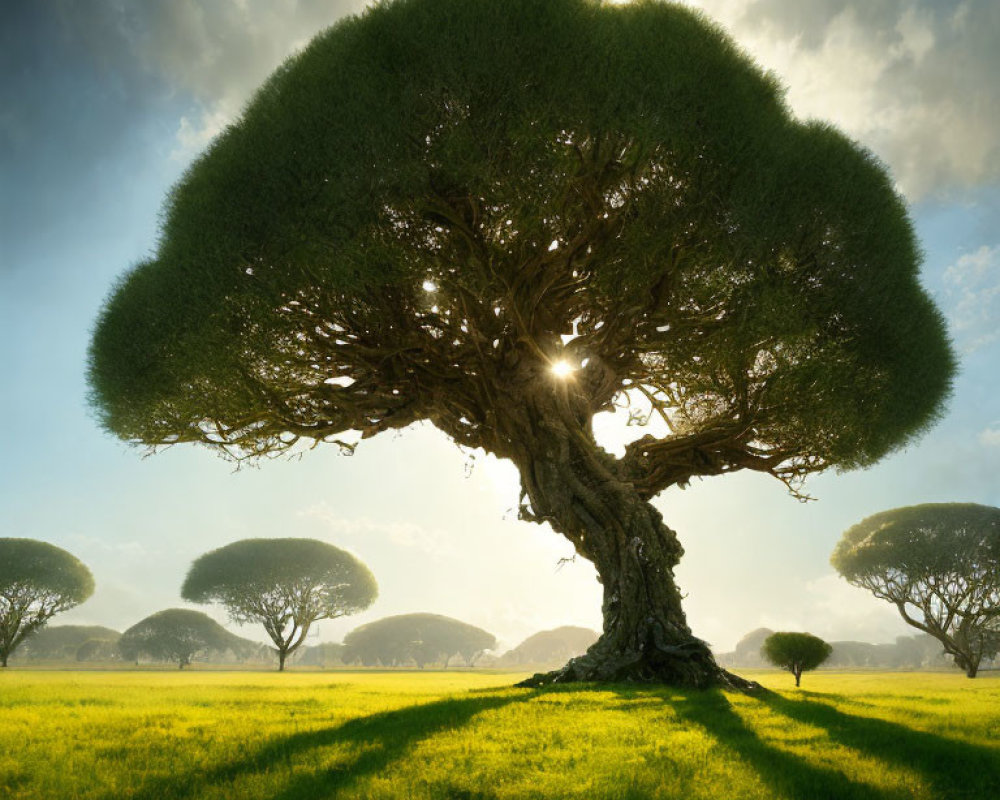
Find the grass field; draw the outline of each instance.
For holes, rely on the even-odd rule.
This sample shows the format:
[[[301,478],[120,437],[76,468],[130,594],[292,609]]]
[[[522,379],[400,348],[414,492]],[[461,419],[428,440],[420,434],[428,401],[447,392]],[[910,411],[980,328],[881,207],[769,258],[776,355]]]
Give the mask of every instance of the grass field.
[[[990,798],[1000,796],[1000,677],[988,675],[971,681],[958,674],[874,673],[808,673],[799,692],[788,673],[766,672],[751,675],[775,691],[763,697],[630,687],[574,687],[540,691],[509,688],[518,675],[496,673],[331,672],[327,673],[174,672],[69,672],[13,670],[0,675],[0,798],[8,800],[224,798],[228,800],[316,800],[327,798],[475,799],[512,798],[712,798],[789,798],[845,800],[851,798]]]

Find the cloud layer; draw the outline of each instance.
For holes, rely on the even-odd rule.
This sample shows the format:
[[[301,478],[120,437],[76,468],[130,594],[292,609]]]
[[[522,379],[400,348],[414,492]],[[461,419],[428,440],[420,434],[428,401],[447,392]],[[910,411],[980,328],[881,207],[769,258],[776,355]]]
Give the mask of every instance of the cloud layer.
[[[788,88],[788,101],[799,116],[831,121],[877,153],[890,166],[902,190],[913,201],[928,196],[949,196],[960,190],[994,182],[1000,177],[1000,52],[995,39],[1000,26],[1000,4],[990,0],[809,0],[688,0],[724,24],[742,45],[765,67],[776,72]]]
[[[58,13],[67,37],[80,40],[104,68],[130,82],[144,76],[162,80],[174,91],[190,93],[198,105],[178,121],[178,156],[191,157],[236,117],[255,90],[281,62],[343,16],[363,9],[365,0],[219,0],[215,3],[196,0],[145,0],[141,3],[118,0],[87,2],[80,0],[59,0]]]
[[[798,115],[832,121],[872,149],[891,166],[900,187],[912,200],[949,194],[1000,179],[1000,80],[1000,50],[994,43],[1000,24],[1000,4],[990,0],[816,0],[686,0],[723,24],[763,66],[777,73],[788,88],[788,99]],[[341,16],[362,10],[365,0],[148,0],[144,2],[60,0],[57,7],[67,36],[89,43],[93,57],[120,74],[138,69],[195,98],[198,105],[178,121],[178,156],[190,157],[237,115],[254,91],[278,64]]]
[[[943,299],[954,338],[960,350],[965,354],[969,354],[1000,339],[1000,245],[991,247],[984,245],[973,252],[964,254],[944,272],[945,295]]]

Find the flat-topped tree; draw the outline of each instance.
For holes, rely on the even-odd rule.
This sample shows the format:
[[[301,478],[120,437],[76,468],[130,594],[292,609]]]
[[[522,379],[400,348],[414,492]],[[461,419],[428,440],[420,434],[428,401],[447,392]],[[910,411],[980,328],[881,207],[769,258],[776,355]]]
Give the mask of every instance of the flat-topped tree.
[[[831,557],[832,564],[847,581],[894,605],[906,622],[938,640],[943,649],[970,678],[976,677],[982,659],[995,657],[1000,651],[1000,508],[967,503],[918,505],[888,510],[872,515],[845,531]]]
[[[666,488],[745,468],[771,474],[795,488],[808,473],[870,465],[932,424],[949,389],[953,360],[940,315],[918,283],[919,250],[904,207],[878,160],[828,126],[792,120],[777,85],[704,16],[659,1],[613,5],[584,0],[403,0],[379,5],[322,33],[264,84],[243,116],[212,144],[169,195],[158,252],[122,278],[99,318],[91,349],[93,400],[105,427],[125,439],[153,446],[195,441],[241,458],[281,453],[302,439],[336,442],[350,429],[368,437],[426,419],[457,442],[512,460],[521,473],[524,519],[547,522],[595,565],[604,587],[604,634],[590,652],[544,680],[646,680],[700,686],[732,681],[687,626],[672,573],[683,548],[649,501]],[[595,442],[590,421],[626,395],[646,400],[670,432],[645,436],[615,459]]]
[[[795,685],[799,688],[802,672],[813,670],[829,658],[834,649],[830,644],[811,634],[799,632],[776,632],[767,637],[759,650],[762,658],[777,667],[791,672],[795,678]]]
[[[238,541],[204,554],[194,561],[185,579],[181,593],[184,599],[198,603],[219,603],[226,608],[232,620],[238,624],[257,623],[262,625],[272,641],[279,660],[279,671],[283,671],[287,658],[302,646],[312,625],[319,620],[336,618],[356,613],[370,606],[377,596],[377,584],[369,569],[353,555],[322,541],[302,538],[259,539]]]
[[[118,651],[124,659],[137,662],[141,656],[147,656],[156,660],[177,662],[180,670],[189,665],[195,656],[206,652],[231,650],[239,652],[245,649],[247,642],[224,628],[201,611],[174,608],[156,612],[127,629],[117,642]]]
[[[44,626],[52,616],[78,605],[91,596],[94,590],[94,581],[90,570],[72,554],[46,542],[23,538],[0,538],[0,667],[7,667],[9,657],[25,639]]]

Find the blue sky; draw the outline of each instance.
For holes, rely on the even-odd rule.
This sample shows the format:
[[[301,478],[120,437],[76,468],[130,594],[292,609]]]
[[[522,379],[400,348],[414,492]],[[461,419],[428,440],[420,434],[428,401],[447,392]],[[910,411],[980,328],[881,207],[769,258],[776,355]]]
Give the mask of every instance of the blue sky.
[[[357,624],[391,613],[427,611],[456,616],[487,628],[510,646],[538,629],[564,624],[600,626],[600,589],[585,561],[559,565],[572,548],[549,529],[516,521],[510,510],[517,500],[512,468],[461,452],[429,427],[375,438],[347,459],[330,448],[240,471],[199,448],[176,448],[150,458],[99,431],[86,408],[85,355],[91,325],[116,276],[155,248],[162,197],[193,157],[240,109],[254,88],[289,54],[359,2],[125,0],[7,0],[0,38],[0,535],[39,538],[67,548],[91,566],[99,584],[93,599],[57,620],[125,627],[161,608],[180,605],[178,589],[190,560],[209,549],[246,536],[315,536],[354,551],[372,567],[383,589],[378,603],[362,616],[320,625],[320,638],[335,641]],[[828,565],[829,554],[844,528],[878,510],[923,502],[968,501],[1000,506],[1000,55],[1000,6],[991,0],[946,1],[861,0],[705,0],[698,3],[785,84],[796,114],[830,120],[873,149],[887,163],[906,198],[926,254],[922,279],[947,316],[962,363],[954,395],[944,420],[917,444],[865,472],[815,477],[806,488],[818,501],[799,504],[772,478],[737,474],[666,492],[656,502],[688,551],[678,571],[692,628],[722,650],[755,626],[809,630],[826,638],[883,641],[910,632],[888,607],[841,582]],[[599,429],[613,447],[615,421],[603,420]]]

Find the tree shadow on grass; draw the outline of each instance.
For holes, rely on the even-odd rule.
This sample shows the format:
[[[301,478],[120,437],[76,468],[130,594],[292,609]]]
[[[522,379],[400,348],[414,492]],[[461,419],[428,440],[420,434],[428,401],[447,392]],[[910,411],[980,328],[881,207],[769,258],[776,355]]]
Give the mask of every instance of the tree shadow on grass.
[[[825,729],[833,741],[920,774],[932,788],[935,798],[949,799],[997,797],[1000,792],[1000,751],[990,748],[910,728],[905,725],[871,717],[848,714],[833,706],[831,702],[850,703],[850,697],[803,692],[803,699],[792,699],[773,693],[761,698],[771,709],[793,720]]]
[[[616,691],[623,698],[633,702],[636,697],[657,697],[676,712],[680,720],[702,728],[722,746],[732,752],[733,758],[745,762],[759,777],[773,797],[808,800],[912,800],[910,793],[879,788],[852,779],[840,771],[811,763],[794,754],[766,742],[736,712],[723,692],[719,690],[648,689],[617,687]],[[763,696],[767,703],[770,692]]]
[[[721,744],[730,749],[756,771],[760,778],[777,797],[798,798],[805,800],[909,800],[913,796],[908,792],[884,789],[854,780],[840,771],[808,762],[796,755],[766,742],[735,712],[725,695],[719,689],[701,693],[685,693],[684,698],[678,702],[675,695],[664,699],[674,707],[680,718],[703,728]],[[764,702],[770,702],[770,696],[764,695]]]
[[[270,800],[316,800],[337,796],[339,792],[350,788],[361,779],[386,769],[420,741],[443,731],[459,728],[477,714],[513,703],[525,701],[536,695],[535,690],[499,695],[479,694],[424,703],[353,719],[337,726],[275,738],[245,758],[231,761],[212,768],[150,781],[128,796],[132,800],[166,800],[170,798],[195,798],[212,788],[235,791],[234,782],[242,776],[284,769],[290,777],[270,796]],[[341,762],[336,767],[311,769],[307,764],[301,771],[293,770],[293,763],[311,751],[342,745],[360,748],[360,753]],[[123,794],[116,792],[105,800],[120,800]]]

